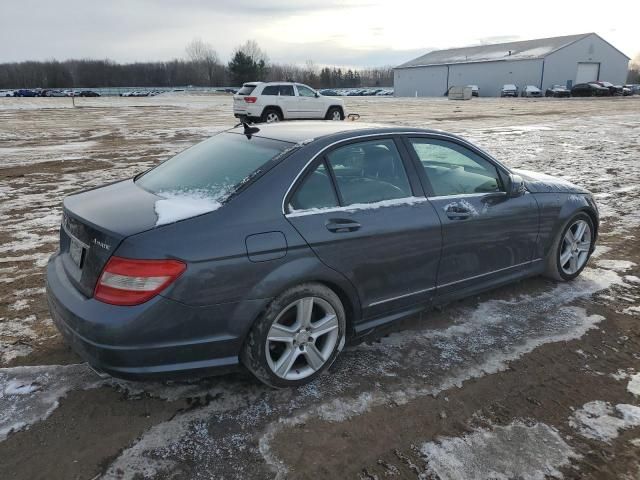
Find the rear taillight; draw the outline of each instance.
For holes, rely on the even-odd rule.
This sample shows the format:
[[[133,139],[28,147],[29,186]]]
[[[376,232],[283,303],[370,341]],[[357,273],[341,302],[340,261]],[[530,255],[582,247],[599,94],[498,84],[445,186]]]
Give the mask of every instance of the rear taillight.
[[[244,99],[245,102],[248,103],[255,103],[257,101],[257,97],[249,96],[245,96]]]
[[[95,299],[105,303],[116,305],[137,305],[150,300],[178,278],[186,269],[186,265],[182,262],[175,260],[144,260],[130,259],[113,256],[107,263],[97,283],[94,294]]]

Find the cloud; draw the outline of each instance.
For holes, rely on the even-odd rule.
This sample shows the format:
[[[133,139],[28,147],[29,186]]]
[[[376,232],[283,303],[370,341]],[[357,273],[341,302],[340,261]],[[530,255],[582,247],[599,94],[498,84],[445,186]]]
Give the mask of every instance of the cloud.
[[[427,52],[430,47],[439,49],[593,31],[606,32],[605,38],[624,52],[633,53],[638,51],[635,16],[621,16],[614,10],[582,10],[576,13],[573,4],[556,4],[554,15],[546,17],[544,22],[531,22],[529,17],[514,16],[498,2],[488,0],[478,12],[476,1],[460,0],[454,9],[460,15],[453,15],[451,4],[416,0],[396,0],[391,4],[384,0],[117,0],[95,2],[80,0],[62,0],[58,2],[39,0],[4,1],[0,15],[0,62],[49,59],[88,58],[109,58],[119,62],[162,60],[184,57],[184,47],[196,36],[214,46],[222,60],[228,60],[234,48],[249,39],[255,39],[271,58],[280,62],[299,63],[312,58],[317,64],[366,66],[371,65],[398,64]]]

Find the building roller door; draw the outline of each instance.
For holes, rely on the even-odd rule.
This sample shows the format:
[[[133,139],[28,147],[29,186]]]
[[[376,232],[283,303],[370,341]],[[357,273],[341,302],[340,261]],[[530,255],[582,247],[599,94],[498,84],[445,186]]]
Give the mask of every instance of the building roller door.
[[[592,63],[580,62],[578,64],[575,84],[582,83],[593,82],[599,80],[599,75],[600,63]]]

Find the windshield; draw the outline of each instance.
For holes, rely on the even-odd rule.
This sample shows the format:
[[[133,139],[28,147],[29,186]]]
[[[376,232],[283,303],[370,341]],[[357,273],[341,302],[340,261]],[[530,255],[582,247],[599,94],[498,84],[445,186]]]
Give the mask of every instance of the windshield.
[[[179,195],[205,197],[209,199],[221,201],[235,190],[242,182],[266,168],[268,163],[292,145],[286,142],[256,137],[247,138],[247,136],[233,133],[221,133],[184,151],[141,176],[136,182],[141,187],[160,196],[171,197]]]

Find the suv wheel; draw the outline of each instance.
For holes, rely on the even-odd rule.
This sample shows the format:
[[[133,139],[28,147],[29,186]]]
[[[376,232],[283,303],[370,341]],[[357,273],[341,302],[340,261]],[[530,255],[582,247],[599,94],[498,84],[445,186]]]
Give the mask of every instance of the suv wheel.
[[[337,107],[331,107],[327,112],[325,119],[328,120],[339,121],[344,119],[344,117],[343,113],[341,109]]]
[[[268,385],[279,388],[302,385],[311,381],[317,377],[331,365],[344,345],[345,339],[345,312],[339,297],[327,287],[319,284],[303,284],[286,291],[275,299],[261,318],[257,320],[247,337],[241,355],[242,362],[259,380]]]
[[[278,122],[282,120],[282,116],[278,109],[272,108],[266,108],[263,113],[262,116],[262,121],[266,123],[271,123]]]

